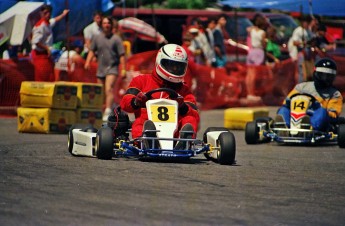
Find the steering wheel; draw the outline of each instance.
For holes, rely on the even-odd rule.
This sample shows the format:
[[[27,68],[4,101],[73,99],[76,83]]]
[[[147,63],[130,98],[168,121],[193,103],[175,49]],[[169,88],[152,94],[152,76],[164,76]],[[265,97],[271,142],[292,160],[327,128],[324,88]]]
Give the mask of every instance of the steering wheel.
[[[293,94],[290,98],[290,100],[294,98],[295,97],[300,95],[309,97],[311,102],[313,103],[317,101],[315,97],[310,94],[306,93],[297,93]]]
[[[154,89],[149,91],[145,94],[149,100],[152,99],[152,94],[160,92],[164,92],[168,93],[170,99],[176,99],[179,95],[176,91],[168,88],[156,88],[158,89]]]

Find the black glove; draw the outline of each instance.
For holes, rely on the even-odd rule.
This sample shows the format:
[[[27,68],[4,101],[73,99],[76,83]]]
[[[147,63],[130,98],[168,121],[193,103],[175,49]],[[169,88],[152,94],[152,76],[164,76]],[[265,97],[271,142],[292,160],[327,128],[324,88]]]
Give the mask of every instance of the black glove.
[[[175,100],[177,101],[178,105],[179,112],[181,115],[185,115],[188,111],[188,107],[186,103],[184,101],[184,97],[182,96],[178,96]]]
[[[147,103],[148,97],[142,92],[140,92],[140,94],[139,92],[135,98],[133,98],[133,102],[134,108],[136,108],[145,107],[146,101]]]

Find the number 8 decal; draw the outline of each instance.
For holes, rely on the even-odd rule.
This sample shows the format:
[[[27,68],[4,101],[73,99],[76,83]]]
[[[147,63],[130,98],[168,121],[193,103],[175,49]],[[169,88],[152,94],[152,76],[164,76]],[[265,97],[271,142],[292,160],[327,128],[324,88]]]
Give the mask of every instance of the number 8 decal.
[[[162,121],[168,121],[169,119],[168,108],[164,107],[159,107],[157,108],[158,112],[158,119]]]

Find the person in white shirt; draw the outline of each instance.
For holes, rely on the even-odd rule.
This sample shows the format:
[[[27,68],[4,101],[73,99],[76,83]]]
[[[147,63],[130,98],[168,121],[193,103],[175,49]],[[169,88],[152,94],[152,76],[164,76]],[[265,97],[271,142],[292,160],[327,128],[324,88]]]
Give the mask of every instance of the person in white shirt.
[[[98,11],[97,11],[93,13],[93,22],[84,28],[83,32],[85,45],[84,46],[83,54],[87,55],[87,54],[89,51],[91,43],[92,38],[102,32],[101,23],[103,16],[102,12]]]
[[[63,19],[69,12],[66,8],[60,15],[54,18],[51,18],[52,8],[50,5],[43,5],[41,8],[41,18],[35,25],[32,30],[32,37],[31,41],[32,49],[31,55],[33,63],[35,70],[35,81],[54,81],[54,73],[53,69],[54,67],[54,63],[51,57],[51,53],[53,41],[53,35],[52,28],[55,24],[57,22]]]
[[[302,17],[300,20],[301,25],[299,26],[294,30],[292,35],[288,42],[288,46],[289,54],[290,56],[293,60],[298,62],[298,76],[297,81],[298,83],[302,82],[306,80],[306,76],[303,68],[304,68],[305,57],[304,56],[306,48],[306,46],[308,42],[311,38],[311,34],[309,30],[309,26],[312,19],[310,16],[306,16],[308,17]]]

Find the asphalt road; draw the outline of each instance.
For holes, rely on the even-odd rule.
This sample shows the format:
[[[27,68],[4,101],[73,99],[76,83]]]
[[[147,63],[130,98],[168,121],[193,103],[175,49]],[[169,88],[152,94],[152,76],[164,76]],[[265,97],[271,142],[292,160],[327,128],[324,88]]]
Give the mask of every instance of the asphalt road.
[[[309,147],[299,146],[284,146],[273,143],[257,145],[246,145],[244,139],[244,131],[234,131],[237,148],[237,164],[232,166],[223,166],[207,160],[201,155],[187,163],[144,161],[123,158],[104,161],[93,158],[71,156],[67,149],[67,135],[17,133],[16,119],[0,119],[0,225],[157,225],[345,225],[345,150],[334,146]],[[223,126],[223,110],[201,111],[201,125],[200,134],[209,126]],[[271,108],[272,115],[276,108]]]

